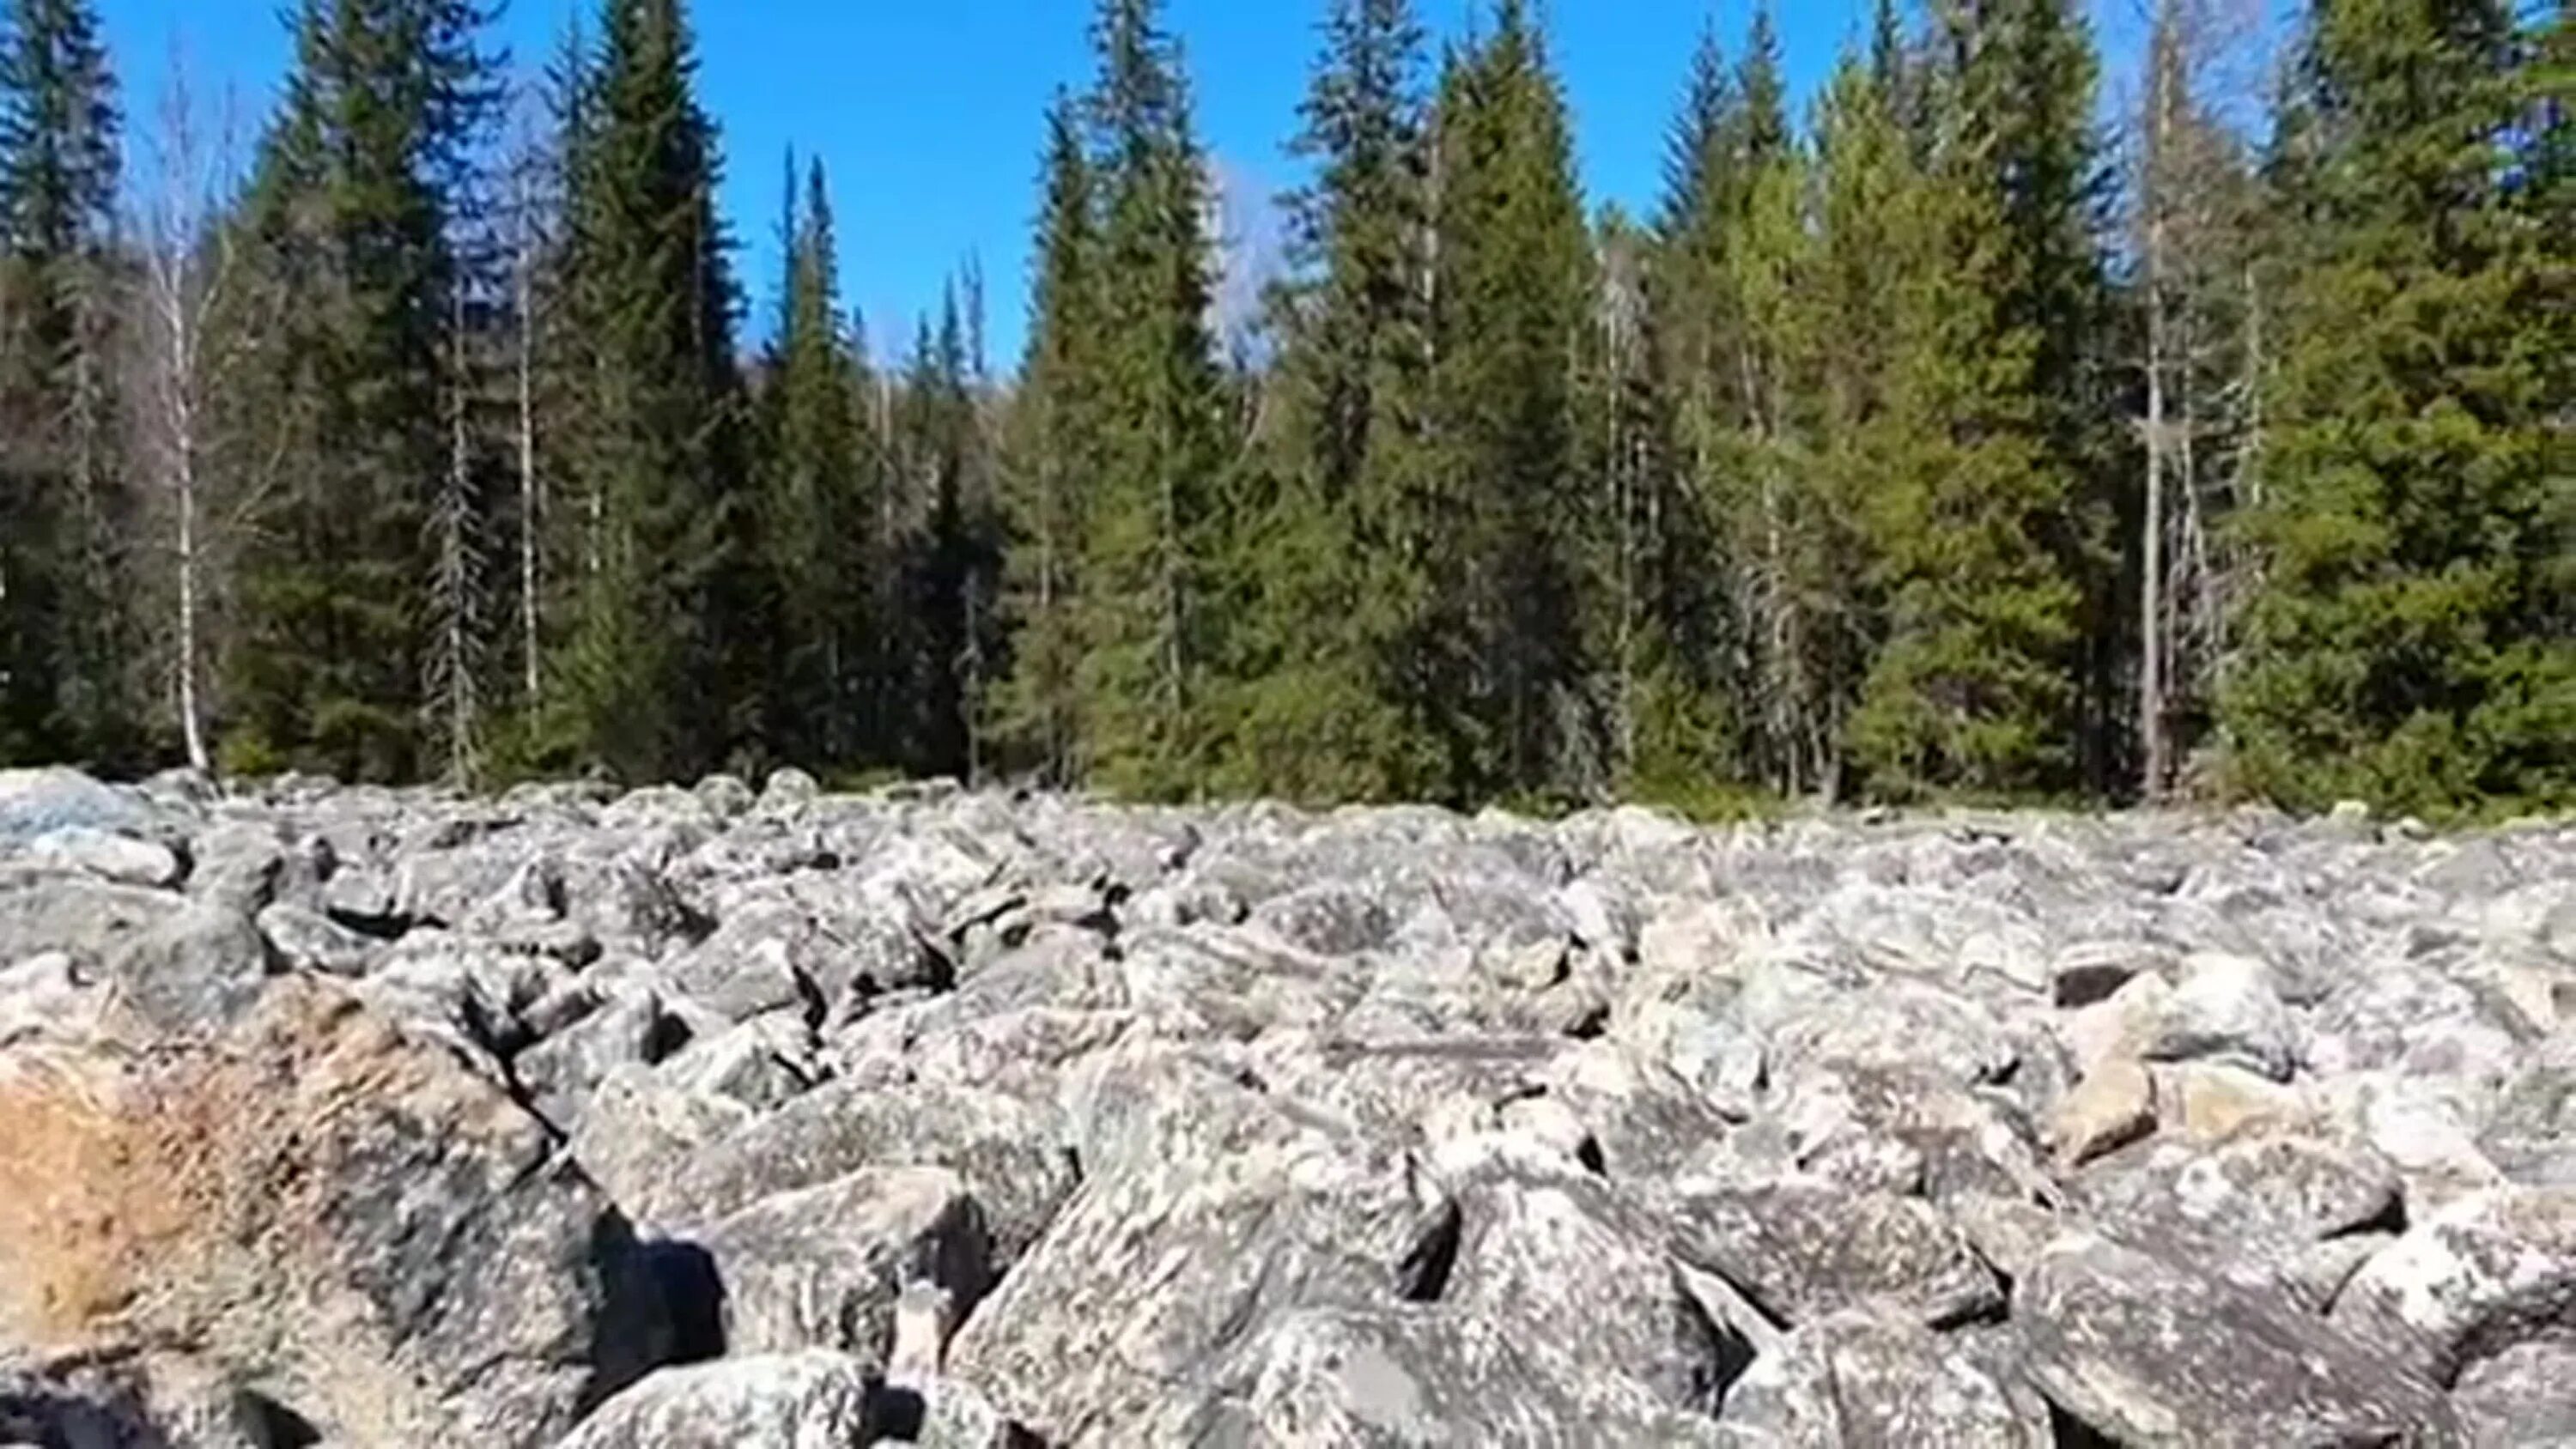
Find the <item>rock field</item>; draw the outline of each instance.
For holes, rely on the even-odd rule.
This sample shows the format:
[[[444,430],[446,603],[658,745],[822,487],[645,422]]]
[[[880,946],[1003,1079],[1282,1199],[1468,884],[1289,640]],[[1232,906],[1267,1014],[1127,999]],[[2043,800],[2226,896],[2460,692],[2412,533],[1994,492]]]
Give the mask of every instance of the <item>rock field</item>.
[[[47,770],[0,774],[0,1444],[70,1448],[840,1449],[844,1446],[2147,1446],[2576,1445],[2576,824],[2537,823],[2454,837],[2358,816],[1850,816],[1706,830],[1633,809],[1543,823],[1406,808],[1311,815],[1264,804],[1158,810],[928,787],[833,798],[799,775],[622,793],[565,784],[480,800],[289,779],[225,794],[183,775],[125,788]]]

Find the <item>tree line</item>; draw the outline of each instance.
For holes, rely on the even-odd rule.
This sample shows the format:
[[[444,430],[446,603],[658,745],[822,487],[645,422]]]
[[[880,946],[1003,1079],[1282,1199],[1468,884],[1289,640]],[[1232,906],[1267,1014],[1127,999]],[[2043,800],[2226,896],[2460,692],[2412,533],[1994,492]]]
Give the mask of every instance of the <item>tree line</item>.
[[[1247,346],[1219,337],[1214,193],[1182,48],[1152,0],[1097,0],[1091,76],[1043,114],[1026,353],[1006,372],[985,357],[985,281],[967,265],[900,355],[874,358],[842,296],[831,189],[820,160],[787,163],[777,313],[749,329],[683,0],[604,0],[530,84],[513,83],[480,0],[298,0],[290,76],[237,175],[225,131],[176,83],[148,128],[124,116],[90,0],[5,0],[0,99],[0,757],[464,782],[593,768],[638,780],[768,766],[1020,780],[1133,794],[1548,803],[1632,797],[1716,809],[1741,796],[2366,799],[2427,812],[2576,801],[2576,202],[2568,122],[2571,10],[2484,0],[2308,0],[2284,64],[2247,79],[2250,30],[2224,0],[2153,0],[2149,41],[2116,87],[2074,0],[1883,0],[1802,117],[1793,114],[1768,13],[1697,48],[1650,216],[1585,206],[1563,88],[1526,0],[1496,0],[1463,40],[1435,49],[1410,0],[1325,0],[1285,212],[1289,255]]]

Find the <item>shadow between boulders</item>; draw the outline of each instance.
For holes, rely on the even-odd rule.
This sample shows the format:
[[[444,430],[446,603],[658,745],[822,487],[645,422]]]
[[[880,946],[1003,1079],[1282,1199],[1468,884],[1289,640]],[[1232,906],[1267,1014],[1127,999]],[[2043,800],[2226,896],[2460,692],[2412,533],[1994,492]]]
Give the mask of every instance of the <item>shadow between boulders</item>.
[[[725,1290],[712,1255],[696,1244],[666,1239],[639,1240],[623,1215],[611,1208],[593,1230],[588,1263],[604,1294],[603,1311],[597,1316],[589,1356],[593,1372],[578,1399],[574,1418],[585,1418],[600,1405],[658,1368],[717,1360],[725,1355]]]
[[[1445,1203],[1440,1214],[1409,1250],[1397,1269],[1398,1297],[1407,1302],[1430,1303],[1439,1301],[1445,1294],[1461,1248],[1463,1236],[1463,1211],[1455,1200]]]

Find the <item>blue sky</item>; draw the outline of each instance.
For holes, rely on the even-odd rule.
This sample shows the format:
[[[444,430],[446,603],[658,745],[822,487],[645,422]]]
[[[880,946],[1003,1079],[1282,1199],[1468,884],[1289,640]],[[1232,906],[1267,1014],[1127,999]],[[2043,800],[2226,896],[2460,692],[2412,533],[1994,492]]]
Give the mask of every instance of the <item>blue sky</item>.
[[[1018,355],[1041,113],[1054,86],[1085,81],[1087,0],[697,0],[702,96],[723,127],[728,165],[726,196],[755,333],[766,326],[776,267],[774,237],[785,149],[821,156],[831,172],[850,300],[865,310],[875,342],[909,336],[914,316],[936,304],[942,280],[970,253],[981,259],[991,295],[994,362],[1007,368]],[[1656,192],[1664,134],[1709,0],[1553,0],[1542,7],[1576,116],[1580,166],[1589,198],[1643,210]],[[1229,213],[1247,235],[1264,229],[1258,200],[1294,183],[1298,173],[1283,153],[1313,50],[1322,0],[1170,0],[1169,21],[1186,42],[1204,136],[1232,195]],[[248,131],[266,114],[289,50],[277,0],[103,0],[103,12],[138,130],[151,117],[174,37],[200,96],[231,87]],[[1862,26],[1868,0],[1778,0],[1779,28],[1792,85],[1804,95]],[[500,33],[523,68],[543,62],[576,0],[512,0]],[[1426,0],[1422,13],[1442,34],[1461,34],[1486,0]],[[1724,0],[1714,12],[1725,36],[1740,37],[1752,0]]]

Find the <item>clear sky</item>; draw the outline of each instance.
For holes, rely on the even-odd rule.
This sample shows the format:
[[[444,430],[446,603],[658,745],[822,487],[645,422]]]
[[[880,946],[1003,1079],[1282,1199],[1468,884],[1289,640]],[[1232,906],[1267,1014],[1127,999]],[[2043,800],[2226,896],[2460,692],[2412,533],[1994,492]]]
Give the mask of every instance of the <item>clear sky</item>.
[[[728,168],[725,203],[738,238],[752,336],[767,328],[776,269],[774,236],[786,148],[820,156],[831,171],[849,300],[866,311],[873,340],[905,337],[963,257],[979,256],[988,279],[996,366],[1012,366],[1019,348],[1042,111],[1054,87],[1085,82],[1088,0],[695,0],[703,100],[722,125]],[[1713,12],[1732,49],[1753,0],[1631,0],[1546,0],[1542,7],[1575,114],[1581,171],[1589,200],[1645,210],[1657,189],[1663,140],[1697,35]],[[1283,150],[1313,52],[1323,0],[1171,0],[1167,19],[1186,44],[1203,135],[1226,182],[1230,226],[1257,247],[1265,226],[1263,199],[1298,180]],[[102,0],[134,126],[146,129],[175,40],[201,97],[229,86],[251,132],[270,107],[289,48],[278,0]],[[1804,96],[1863,26],[1868,0],[1775,0],[1792,91]],[[577,0],[512,0],[499,32],[521,68],[534,68],[550,54]],[[1421,11],[1441,34],[1460,35],[1488,0],[1425,0]]]

